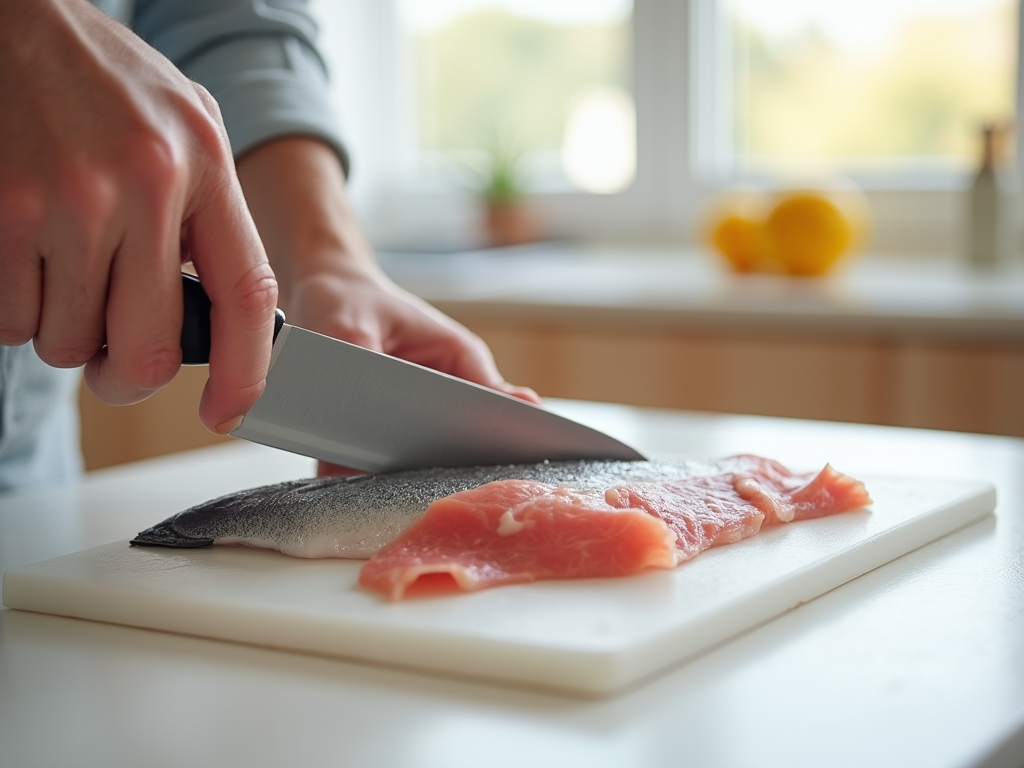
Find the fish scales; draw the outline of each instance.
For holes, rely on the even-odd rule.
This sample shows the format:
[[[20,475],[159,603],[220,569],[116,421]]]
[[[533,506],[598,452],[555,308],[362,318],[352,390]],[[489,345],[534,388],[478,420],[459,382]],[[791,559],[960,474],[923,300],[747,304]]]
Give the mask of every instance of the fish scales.
[[[534,481],[581,490],[602,490],[617,485],[685,479],[699,475],[741,470],[747,463],[743,456],[716,462],[620,461],[563,461],[532,464],[414,470],[376,475],[298,480],[246,490],[205,502],[175,515],[140,533],[131,543],[135,545],[192,548],[220,544],[236,544],[274,549],[299,557],[341,557],[361,559],[369,558],[416,521],[435,500],[494,481],[514,479]]]

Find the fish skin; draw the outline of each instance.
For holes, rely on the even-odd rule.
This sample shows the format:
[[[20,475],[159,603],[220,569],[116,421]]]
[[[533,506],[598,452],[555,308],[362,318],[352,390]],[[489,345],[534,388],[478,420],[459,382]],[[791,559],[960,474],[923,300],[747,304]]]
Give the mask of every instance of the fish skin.
[[[746,469],[750,458],[741,456],[719,461],[564,461],[533,464],[415,470],[384,474],[297,480],[243,491],[205,502],[175,515],[142,532],[131,541],[131,545],[194,548],[220,544],[237,544],[274,549],[299,557],[369,558],[415,522],[435,500],[494,481],[515,479],[535,481],[580,490],[602,491],[617,485],[675,480]]]

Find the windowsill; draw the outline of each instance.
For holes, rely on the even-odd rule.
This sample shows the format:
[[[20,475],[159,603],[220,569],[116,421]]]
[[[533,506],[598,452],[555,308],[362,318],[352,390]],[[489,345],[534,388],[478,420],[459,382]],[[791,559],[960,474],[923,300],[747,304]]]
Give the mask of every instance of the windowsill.
[[[483,312],[515,315],[536,325],[552,319],[584,323],[641,324],[657,329],[688,327],[708,331],[769,333],[869,335],[875,337],[920,337],[1018,343],[1024,340],[1024,261],[1003,265],[991,272],[979,272],[950,257],[926,260],[871,254],[853,258],[832,276],[808,279],[769,275],[737,275],[728,271],[715,255],[697,249],[556,244],[506,249],[496,249],[439,255],[381,253],[381,263],[399,284],[444,308],[474,304]]]
[[[554,193],[531,195],[527,201],[536,210],[551,237],[590,241],[692,243],[704,238],[705,218],[728,188],[708,186],[688,194],[659,195],[648,185],[640,185],[619,194]],[[451,189],[434,192],[395,184],[357,196],[360,212],[373,240],[381,250],[408,250],[423,244],[430,250],[464,250],[481,246],[481,206],[471,191]],[[908,190],[895,188],[867,190],[863,194],[871,214],[871,243],[881,252],[908,254],[927,259],[959,250],[966,219],[968,197],[963,189]]]

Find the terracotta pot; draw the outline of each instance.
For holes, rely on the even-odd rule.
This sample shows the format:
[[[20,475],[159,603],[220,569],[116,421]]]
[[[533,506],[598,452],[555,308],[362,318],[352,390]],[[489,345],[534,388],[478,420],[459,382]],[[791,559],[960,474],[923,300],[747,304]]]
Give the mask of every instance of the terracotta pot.
[[[485,228],[488,239],[493,246],[508,246],[532,242],[540,239],[540,224],[536,213],[529,205],[522,203],[511,204],[487,204],[485,211]]]

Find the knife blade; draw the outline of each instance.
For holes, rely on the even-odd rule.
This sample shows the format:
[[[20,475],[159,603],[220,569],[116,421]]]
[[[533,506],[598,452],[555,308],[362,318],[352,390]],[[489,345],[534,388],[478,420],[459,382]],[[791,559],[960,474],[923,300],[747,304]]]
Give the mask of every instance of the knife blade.
[[[532,404],[476,384],[412,363],[288,324],[278,308],[270,367],[264,392],[231,435],[243,439],[360,470],[375,473],[419,468],[532,463],[547,460],[588,459],[643,460],[643,456],[631,447],[599,431]],[[210,340],[210,302],[196,277],[183,273],[185,316],[182,332],[183,363],[192,365],[208,363]]]

